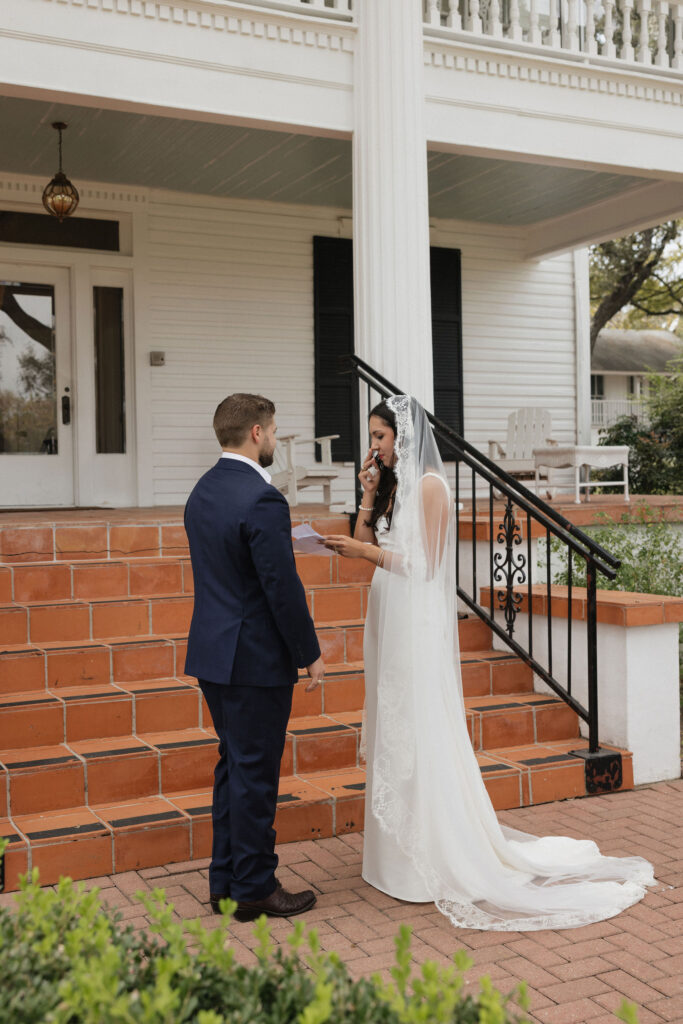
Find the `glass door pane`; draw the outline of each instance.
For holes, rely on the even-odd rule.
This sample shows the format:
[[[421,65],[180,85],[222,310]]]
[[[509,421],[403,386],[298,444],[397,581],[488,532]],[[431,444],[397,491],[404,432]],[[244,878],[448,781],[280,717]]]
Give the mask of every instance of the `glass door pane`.
[[[74,504],[73,446],[72,435],[71,336],[69,273],[66,269],[5,261],[0,263],[0,506],[14,508],[36,506],[48,507]]]
[[[126,417],[125,402],[125,368],[123,322],[123,288],[97,286],[93,288],[94,310],[96,423],[96,453],[101,454],[126,454],[125,421]]]
[[[55,390],[55,293],[52,285],[0,281],[0,454],[40,454],[57,455],[58,449],[56,395]]]

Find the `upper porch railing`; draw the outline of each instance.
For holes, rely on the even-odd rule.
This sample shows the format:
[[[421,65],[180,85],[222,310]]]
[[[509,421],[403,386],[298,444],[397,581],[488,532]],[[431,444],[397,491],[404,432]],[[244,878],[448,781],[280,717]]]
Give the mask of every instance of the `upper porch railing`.
[[[312,15],[312,16],[336,18],[340,20],[351,21],[353,17],[353,0],[239,0],[240,3],[258,7]]]
[[[581,55],[659,68],[683,71],[683,1],[671,0],[426,0],[425,23],[432,31],[445,32],[478,41],[485,37],[492,42],[523,44],[563,52],[567,55]]]
[[[683,72],[683,0],[422,0],[426,33],[468,42],[536,49],[550,56],[585,59],[607,64],[633,65],[650,69]],[[255,6],[353,22],[354,0],[239,0]]]

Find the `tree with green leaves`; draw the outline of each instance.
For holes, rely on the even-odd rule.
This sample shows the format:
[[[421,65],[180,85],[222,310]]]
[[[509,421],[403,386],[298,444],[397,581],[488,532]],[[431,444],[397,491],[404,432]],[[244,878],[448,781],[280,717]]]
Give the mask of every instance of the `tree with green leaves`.
[[[660,327],[667,329],[677,328],[683,335],[683,221],[669,221],[664,224],[617,239],[595,245],[590,249],[591,347],[593,351],[600,330],[618,316],[613,326],[637,329]]]

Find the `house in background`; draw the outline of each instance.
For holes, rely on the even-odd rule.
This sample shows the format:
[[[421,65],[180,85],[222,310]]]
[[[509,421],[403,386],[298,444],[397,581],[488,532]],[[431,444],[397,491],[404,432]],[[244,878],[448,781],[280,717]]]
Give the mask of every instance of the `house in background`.
[[[532,404],[550,409],[557,441],[588,443],[591,430],[587,245],[683,213],[683,71],[680,4],[658,5],[641,34],[636,0],[632,34],[597,30],[593,5],[572,0],[553,15],[513,4],[460,8],[438,0],[242,0],[3,0],[0,12],[0,271],[3,302],[1,501],[4,506],[142,506],[180,503],[217,453],[210,420],[217,402],[234,390],[260,391],[275,399],[282,433],[341,434],[332,451],[340,472],[332,499],[352,498],[354,452],[360,441],[350,379],[338,376],[338,357],[353,350],[485,451],[489,437],[504,439],[509,411]],[[57,167],[55,121],[65,121],[64,169],[81,192],[76,215],[60,225],[42,210],[41,192]],[[606,11],[616,25],[616,3],[607,0]]]
[[[628,330],[604,328],[599,334],[591,359],[591,443],[598,444],[601,430],[610,426],[623,415],[635,416],[639,420],[645,416],[642,399],[647,389],[647,376],[651,373],[666,373],[672,360],[683,357],[683,340],[666,330]]]

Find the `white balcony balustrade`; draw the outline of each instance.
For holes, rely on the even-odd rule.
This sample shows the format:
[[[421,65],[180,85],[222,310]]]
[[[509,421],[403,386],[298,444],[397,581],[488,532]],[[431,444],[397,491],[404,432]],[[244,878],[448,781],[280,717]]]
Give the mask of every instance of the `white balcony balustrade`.
[[[683,73],[683,0],[422,0],[425,31],[464,41],[512,44],[555,51],[559,56],[579,55],[606,61]],[[354,22],[354,0],[239,0],[244,5]]]
[[[591,416],[592,426],[604,428],[611,426],[622,416],[633,416],[640,422],[644,422],[646,418],[642,401],[638,399],[591,399]]]
[[[425,31],[472,42],[510,43],[556,51],[558,56],[580,55],[607,61],[683,73],[683,0],[424,0]]]
[[[351,21],[353,17],[353,0],[240,0],[240,2],[249,6],[279,10],[291,13],[299,13],[311,16],[328,17]]]

